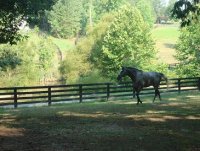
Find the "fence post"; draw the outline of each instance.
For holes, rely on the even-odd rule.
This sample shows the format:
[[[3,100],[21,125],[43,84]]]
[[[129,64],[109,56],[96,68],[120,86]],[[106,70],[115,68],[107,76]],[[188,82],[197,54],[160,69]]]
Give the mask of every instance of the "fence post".
[[[82,84],[80,84],[79,87],[79,102],[82,103]]]
[[[110,83],[107,83],[107,102],[110,96]]]
[[[15,86],[14,91],[14,108],[17,108],[18,104],[17,103],[17,88]]]
[[[178,93],[182,92],[181,91],[181,79],[179,77],[178,82]]]
[[[52,104],[51,99],[51,87],[49,85],[48,90],[48,106],[51,106],[51,102]]]

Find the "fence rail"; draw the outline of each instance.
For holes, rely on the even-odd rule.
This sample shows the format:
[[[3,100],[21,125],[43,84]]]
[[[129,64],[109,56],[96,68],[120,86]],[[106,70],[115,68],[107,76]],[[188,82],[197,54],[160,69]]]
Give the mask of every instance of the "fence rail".
[[[46,104],[50,105],[55,102],[68,101],[75,101],[82,102],[88,100],[106,99],[118,97],[134,97],[132,82],[125,82],[120,84],[108,83],[101,83],[85,84],[65,85],[43,86],[18,87],[10,87],[0,88],[0,106],[12,105],[16,108],[21,104],[48,103]],[[169,79],[169,83],[168,90],[165,81],[161,81],[160,89],[161,93],[166,92],[164,91],[171,92],[176,92],[181,93],[183,91],[200,90],[200,76],[195,78],[185,78]],[[141,91],[140,95],[154,94],[154,90],[152,86]]]

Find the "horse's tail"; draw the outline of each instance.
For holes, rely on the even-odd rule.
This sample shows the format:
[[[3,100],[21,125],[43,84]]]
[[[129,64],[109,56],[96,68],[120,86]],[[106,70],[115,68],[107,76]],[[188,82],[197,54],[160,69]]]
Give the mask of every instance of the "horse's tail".
[[[165,75],[161,73],[161,79],[165,80],[166,81],[167,89],[168,91],[169,86],[168,79]]]

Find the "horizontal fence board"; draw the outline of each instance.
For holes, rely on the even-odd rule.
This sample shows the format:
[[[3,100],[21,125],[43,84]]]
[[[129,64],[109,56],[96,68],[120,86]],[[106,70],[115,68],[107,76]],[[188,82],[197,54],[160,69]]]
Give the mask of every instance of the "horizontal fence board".
[[[107,97],[105,96],[95,96],[91,97],[82,97],[85,99],[102,99]]]
[[[30,92],[17,92],[18,95],[22,95],[33,94],[42,94],[46,93],[47,95],[48,91],[32,91]]]
[[[46,95],[44,96],[37,96],[23,97],[19,97],[16,99],[21,100],[28,99],[26,100],[33,99],[37,99],[44,98],[48,98],[48,96]]]
[[[117,90],[115,91],[110,91],[110,93],[114,93],[127,92],[133,92],[133,90]]]
[[[54,97],[66,97],[79,96],[79,94],[54,94],[50,96],[53,98]]]
[[[93,87],[87,88],[83,87],[83,91],[94,90],[104,90],[108,88],[106,87]]]
[[[4,93],[0,93],[0,97],[2,94],[3,96],[8,95],[13,95],[13,92],[2,92]]]
[[[79,98],[69,98],[67,99],[54,99],[53,98],[52,103],[55,102],[64,102],[75,101],[79,101]]]
[[[18,102],[19,105],[24,104],[30,104],[43,103],[47,103],[47,100],[41,100],[39,101],[24,102]]]
[[[57,92],[71,92],[75,91],[76,92],[80,90],[76,88],[77,89],[64,89],[56,90],[52,90],[50,91],[54,93]]]
[[[106,92],[94,92],[92,93],[82,93],[83,97],[85,95],[100,95],[104,94],[104,95],[108,93]]]

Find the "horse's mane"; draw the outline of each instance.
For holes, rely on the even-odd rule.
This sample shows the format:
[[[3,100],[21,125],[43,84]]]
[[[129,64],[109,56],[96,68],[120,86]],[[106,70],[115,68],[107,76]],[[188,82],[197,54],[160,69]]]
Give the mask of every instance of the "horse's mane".
[[[143,71],[133,67],[124,67],[125,69],[129,71],[129,74],[130,72],[132,76],[130,77],[132,78],[136,78],[137,71],[138,72],[143,72]]]
[[[132,71],[143,72],[143,71],[133,67],[124,67],[127,69]]]

